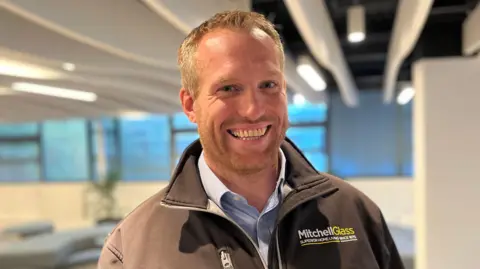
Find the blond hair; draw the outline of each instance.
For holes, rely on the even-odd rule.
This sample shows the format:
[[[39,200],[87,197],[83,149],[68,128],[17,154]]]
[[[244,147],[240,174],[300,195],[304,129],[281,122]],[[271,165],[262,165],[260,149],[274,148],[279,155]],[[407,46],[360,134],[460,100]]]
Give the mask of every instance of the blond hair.
[[[227,11],[218,13],[191,31],[182,43],[178,51],[178,63],[180,70],[182,83],[182,87],[189,91],[192,96],[196,98],[198,85],[198,79],[196,59],[196,52],[201,39],[207,34],[217,29],[237,29],[250,31],[259,29],[272,38],[278,50],[282,69],[284,65],[284,51],[280,36],[276,30],[274,25],[261,14],[255,12],[237,11]]]

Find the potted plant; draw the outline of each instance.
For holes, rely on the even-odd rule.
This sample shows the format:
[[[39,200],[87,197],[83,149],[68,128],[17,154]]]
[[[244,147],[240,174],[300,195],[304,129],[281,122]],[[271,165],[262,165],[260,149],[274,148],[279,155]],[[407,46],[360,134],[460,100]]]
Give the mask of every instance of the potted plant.
[[[118,207],[117,200],[115,196],[115,191],[118,184],[121,179],[120,173],[116,170],[112,170],[107,172],[105,177],[97,181],[91,180],[90,183],[89,190],[93,192],[94,196],[94,200],[92,201],[93,207],[93,213],[97,224],[108,223],[118,223],[121,219],[120,215],[118,211]]]

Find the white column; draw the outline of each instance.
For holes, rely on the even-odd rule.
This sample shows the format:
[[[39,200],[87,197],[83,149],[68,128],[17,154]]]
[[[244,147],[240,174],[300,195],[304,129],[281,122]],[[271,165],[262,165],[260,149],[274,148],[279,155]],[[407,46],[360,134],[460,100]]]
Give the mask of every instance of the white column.
[[[476,58],[461,57],[425,60],[416,64],[413,71],[413,82],[416,92],[413,109],[414,139],[415,188],[416,248],[416,269],[480,269],[480,56]]]

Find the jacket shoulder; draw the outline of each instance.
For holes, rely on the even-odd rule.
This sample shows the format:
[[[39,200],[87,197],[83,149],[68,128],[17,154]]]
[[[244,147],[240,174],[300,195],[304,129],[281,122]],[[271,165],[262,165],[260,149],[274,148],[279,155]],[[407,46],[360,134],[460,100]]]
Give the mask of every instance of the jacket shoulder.
[[[336,195],[342,200],[350,203],[350,206],[355,206],[357,210],[363,211],[363,213],[371,217],[380,218],[382,213],[378,205],[368,196],[365,193],[354,186],[348,181],[327,173],[320,173],[323,177],[327,178],[331,185],[337,189]]]
[[[162,224],[162,216],[164,213],[164,209],[161,205],[161,203],[166,191],[166,187],[144,201],[122,219],[113,229],[106,238],[101,253],[99,260],[99,268],[122,268],[123,260],[126,251],[133,245],[148,232],[149,227],[152,222],[158,222],[160,228]],[[127,247],[124,242],[130,242]]]

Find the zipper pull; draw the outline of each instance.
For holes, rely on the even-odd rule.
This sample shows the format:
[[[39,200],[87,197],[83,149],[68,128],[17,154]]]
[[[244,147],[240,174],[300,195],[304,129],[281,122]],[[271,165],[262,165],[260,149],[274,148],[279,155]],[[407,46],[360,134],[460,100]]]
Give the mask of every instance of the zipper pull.
[[[222,268],[225,269],[234,269],[233,263],[232,262],[230,253],[225,249],[221,249],[219,253],[220,253],[220,259],[222,264]]]

